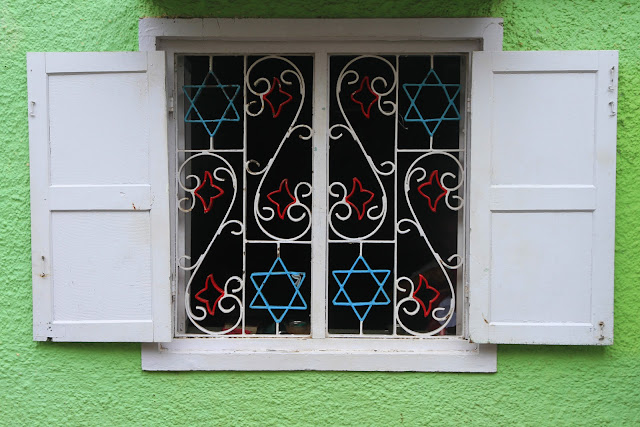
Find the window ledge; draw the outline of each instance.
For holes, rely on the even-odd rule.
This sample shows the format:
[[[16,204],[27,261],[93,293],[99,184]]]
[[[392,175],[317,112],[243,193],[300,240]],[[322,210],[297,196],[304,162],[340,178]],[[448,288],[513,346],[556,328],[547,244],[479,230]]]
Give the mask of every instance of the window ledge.
[[[176,371],[195,370],[218,371],[298,371],[307,370],[330,371],[465,372],[496,372],[497,359],[496,346],[475,344],[461,339],[397,340],[357,340],[358,348],[347,348],[349,344],[353,347],[354,340],[334,339],[319,340],[303,339],[263,339],[259,338],[247,340],[231,339],[184,338],[168,343],[142,345],[142,369],[150,371]],[[386,345],[390,341],[397,344],[403,341],[411,345]]]

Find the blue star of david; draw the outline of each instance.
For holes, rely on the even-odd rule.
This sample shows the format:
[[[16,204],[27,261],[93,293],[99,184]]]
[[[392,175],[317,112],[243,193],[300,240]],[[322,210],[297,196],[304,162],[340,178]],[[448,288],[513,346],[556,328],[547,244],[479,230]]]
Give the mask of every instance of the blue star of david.
[[[390,299],[383,287],[390,275],[391,271],[384,269],[373,270],[362,256],[360,255],[356,260],[349,270],[333,270],[332,274],[340,288],[332,302],[335,306],[350,306],[360,321],[363,322],[373,306],[381,306],[390,304]],[[345,285],[351,276],[357,274],[369,274],[375,281],[378,287],[378,290],[370,301],[353,301],[345,289]],[[362,315],[357,309],[357,307],[368,307]],[[338,301],[340,295],[344,295],[347,301]],[[356,268],[360,262],[364,265],[364,269],[360,269]],[[339,280],[338,274],[346,274],[343,280]],[[385,301],[378,301],[378,295],[382,295]],[[385,275],[381,281],[376,273]]]
[[[306,276],[305,272],[290,272],[286,267],[280,257],[276,259],[268,272],[257,272],[251,274],[250,278],[257,292],[250,304],[250,308],[255,309],[267,309],[276,323],[280,323],[283,319],[289,310],[307,310],[307,305],[300,292],[300,288]],[[287,276],[294,289],[294,292],[288,305],[271,305],[263,295],[262,290],[271,276]],[[284,310],[279,316],[272,310]],[[276,266],[280,266],[283,271],[274,271]],[[264,277],[258,285],[256,278]],[[295,306],[296,296],[299,301]],[[259,297],[263,304],[257,302]]]
[[[184,121],[188,123],[202,123],[210,137],[214,136],[223,122],[227,121],[232,122],[240,120],[240,116],[234,104],[234,101],[240,91],[240,85],[232,84],[230,85],[222,84],[213,71],[209,70],[203,81],[200,85],[183,85],[183,91],[189,102],[190,106],[185,115]],[[205,88],[219,88],[227,99],[227,105],[221,117],[216,119],[204,119],[196,106],[196,102]],[[206,83],[211,75],[217,84],[208,86]],[[189,115],[193,112],[197,115],[198,119],[189,119]],[[189,89],[197,89],[192,98],[189,93]],[[208,123],[214,123],[215,127],[212,131],[209,127]],[[230,96],[228,91],[234,93]],[[232,112],[234,116],[230,116]]]
[[[443,121],[460,120],[460,114],[454,102],[460,92],[461,88],[461,84],[443,84],[435,70],[431,69],[420,84],[403,84],[403,88],[410,101],[410,105],[404,117],[405,122],[421,122],[430,136],[433,136],[440,125]],[[424,118],[416,105],[416,101],[423,87],[441,87],[447,97],[448,103],[444,111],[440,117],[434,118]],[[437,83],[426,83],[430,76],[434,77]],[[413,97],[408,88],[417,88]],[[451,109],[456,117],[446,117]],[[417,117],[411,118],[409,114],[413,111]],[[455,89],[453,95],[450,94],[449,88]],[[435,123],[432,130],[428,125]]]

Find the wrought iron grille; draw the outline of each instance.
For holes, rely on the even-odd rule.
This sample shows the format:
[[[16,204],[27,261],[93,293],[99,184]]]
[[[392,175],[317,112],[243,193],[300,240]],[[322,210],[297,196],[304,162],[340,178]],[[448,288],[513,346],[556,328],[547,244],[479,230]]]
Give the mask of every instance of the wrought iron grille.
[[[452,55],[329,55],[328,88],[313,88],[314,57],[310,55],[221,56],[182,56],[184,112],[180,129],[182,145],[177,150],[178,227],[177,262],[180,290],[177,333],[185,335],[298,337],[310,334],[311,310],[325,310],[327,322],[324,329],[329,336],[406,337],[460,334],[458,285],[462,283],[464,262],[464,126],[460,102],[464,88],[464,56]],[[329,122],[314,126],[327,126],[328,141],[315,143],[328,151],[326,170],[312,171],[313,97],[328,92]],[[311,252],[312,198],[327,197],[327,231],[323,253]],[[327,270],[323,282],[327,297],[322,304],[311,305],[311,282],[312,258],[326,257]],[[312,195],[312,173],[320,173],[327,180],[328,195]]]

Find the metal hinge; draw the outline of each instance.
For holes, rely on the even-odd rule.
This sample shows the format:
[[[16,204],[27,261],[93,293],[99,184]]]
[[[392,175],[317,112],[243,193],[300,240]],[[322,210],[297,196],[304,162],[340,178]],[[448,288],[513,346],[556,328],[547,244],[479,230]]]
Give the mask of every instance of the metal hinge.
[[[605,339],[604,330],[605,323],[602,321],[601,320],[598,324],[600,329],[599,331],[599,335],[598,340],[602,341]]]
[[[467,102],[466,109],[467,113],[471,114],[471,98],[467,98]]]
[[[172,272],[171,272],[169,277],[171,289],[172,294],[174,294],[175,296],[177,286],[176,281],[176,274]]]
[[[173,90],[172,92],[168,99],[168,112],[173,113],[174,111],[174,99]]]
[[[610,69],[610,83],[608,87],[609,91],[613,92],[617,89],[616,84],[616,69],[613,65]]]
[[[609,71],[610,71],[610,83],[608,87],[609,91],[615,94],[617,88],[616,85],[617,78],[616,73],[617,71],[615,66],[612,66]],[[617,115],[617,110],[615,100],[613,100],[608,102],[608,104],[610,108],[610,116],[613,116],[612,117]]]

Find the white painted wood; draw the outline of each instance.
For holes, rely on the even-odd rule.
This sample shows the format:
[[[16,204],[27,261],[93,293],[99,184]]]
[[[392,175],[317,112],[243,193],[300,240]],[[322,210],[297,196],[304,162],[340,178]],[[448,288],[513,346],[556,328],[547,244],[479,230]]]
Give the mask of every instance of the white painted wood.
[[[561,186],[545,185],[492,185],[490,191],[490,209],[494,212],[516,210],[546,210],[550,211],[557,210],[596,210],[596,188],[592,185],[565,185]]]
[[[133,73],[135,72],[146,73],[148,69],[147,57],[133,52],[83,52],[86,62],[83,66],[82,73],[100,73],[100,74],[113,72],[118,73]],[[46,63],[46,73],[49,74],[66,73],[65,74],[78,72],[75,64],[77,61],[78,53],[74,52],[60,52],[55,55],[48,55]]]
[[[139,50],[153,50],[157,48],[159,39],[183,38],[188,39],[242,41],[324,41],[337,41],[341,42],[362,40],[371,41],[387,41],[440,40],[451,41],[477,39],[483,41],[481,49],[498,51],[502,49],[502,18],[467,18],[365,19],[217,19],[213,18],[179,19],[144,18],[139,21]]]
[[[49,195],[49,201],[51,210],[56,211],[71,210],[69,211],[88,210],[111,210],[115,209],[122,210],[138,210],[147,211],[151,209],[151,185],[66,185],[62,186],[56,185],[51,185]]]
[[[151,53],[147,57],[148,67],[149,107],[149,146],[150,182],[155,189],[152,193],[151,230],[152,242],[151,246],[152,270],[152,302],[153,342],[169,342],[173,337],[173,328],[171,310],[171,280],[170,235],[171,233],[169,191],[167,137],[167,103],[166,76],[166,56],[163,51],[156,54]]]
[[[91,72],[84,73],[48,75],[49,123],[50,177],[52,185],[105,184],[143,184],[149,181],[149,167],[148,126],[139,123],[149,123],[148,77],[147,73],[114,72],[96,73],[92,62]]]
[[[151,319],[151,279],[150,222],[149,212],[107,211],[55,211],[51,212],[51,248],[54,261],[52,265],[52,300],[54,321],[79,321],[140,320]]]
[[[290,371],[302,370],[428,372],[496,372],[496,345],[474,344],[462,339],[439,339],[419,340],[411,339],[389,340],[354,340],[361,344],[355,349],[351,340],[337,338],[295,340],[287,339],[252,339],[242,340],[208,340],[226,344],[214,350],[202,348],[202,340],[178,339],[166,344],[142,344],[142,369],[151,371],[184,370],[245,370]],[[390,345],[390,341],[399,341],[397,346]]]
[[[616,103],[616,86],[617,52],[474,52],[473,57],[470,162],[469,330],[472,341],[482,343],[583,344],[611,344],[613,340],[613,282],[616,122],[609,103]]]
[[[159,39],[158,48],[167,52],[174,51],[180,53],[188,52],[195,54],[209,54],[214,51],[218,54],[234,54],[251,51],[252,53],[277,54],[305,53],[321,51],[327,51],[333,54],[345,53],[350,54],[357,52],[363,54],[369,53],[374,54],[422,54],[426,52],[435,53],[468,52],[479,50],[482,45],[481,40],[440,41],[436,40],[416,40],[404,42],[369,42],[365,41],[343,42],[307,42],[296,40],[285,42],[264,42],[252,41],[248,42],[221,40],[208,41],[200,44],[187,40],[178,40],[173,39]]]
[[[312,127],[314,132],[313,136],[312,185],[313,191],[312,198],[312,211],[313,215],[311,249],[312,256],[311,293],[311,335],[314,339],[327,337],[327,285],[326,280],[328,263],[327,258],[328,254],[326,242],[328,238],[327,222],[328,200],[328,138],[329,118],[327,114],[329,110],[328,101],[325,90],[315,90],[313,95],[313,118]],[[327,52],[321,51],[314,54],[314,88],[327,88],[329,84],[328,79],[329,62]]]
[[[171,337],[168,186],[166,136],[166,106],[164,53],[130,53],[34,53],[28,55],[29,104],[34,108],[29,117],[30,133],[34,329],[34,340],[85,341],[169,341]]]
[[[136,342],[140,341],[140,337],[149,336],[149,330],[153,328],[152,320],[128,320],[122,321],[106,320],[102,321],[86,320],[81,321],[56,321],[50,332],[59,336],[52,337],[52,341],[85,342],[89,341],[112,342]],[[94,336],[100,338],[88,340],[87,336]]]
[[[32,267],[33,319],[33,332],[35,340],[44,340],[52,334],[52,296],[50,254],[50,218],[48,198],[49,185],[48,126],[47,114],[48,98],[45,53],[27,53],[28,98],[29,107],[30,185]]]

